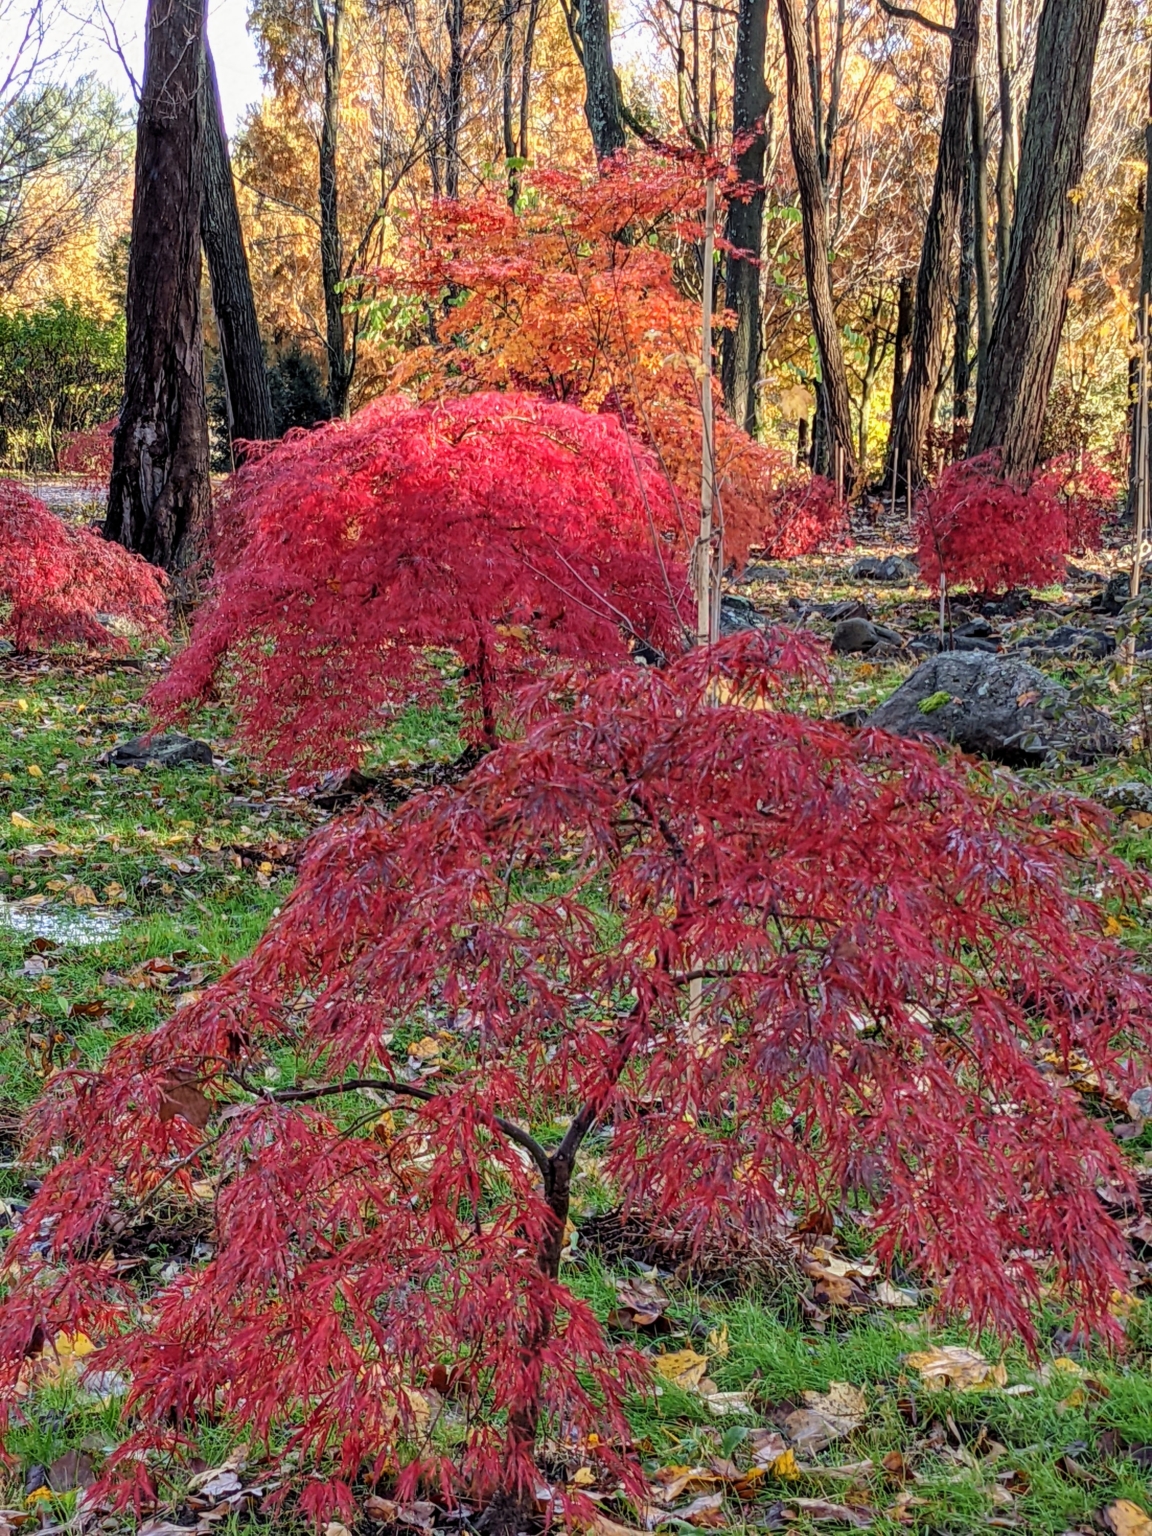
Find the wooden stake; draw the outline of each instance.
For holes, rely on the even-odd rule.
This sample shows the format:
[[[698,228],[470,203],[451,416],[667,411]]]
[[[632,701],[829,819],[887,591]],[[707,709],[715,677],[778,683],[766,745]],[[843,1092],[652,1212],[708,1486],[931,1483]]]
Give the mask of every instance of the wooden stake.
[[[1136,599],[1140,593],[1144,547],[1148,535],[1150,490],[1148,471],[1149,445],[1149,317],[1148,300],[1146,296],[1142,301],[1138,324],[1138,353],[1134,486],[1134,544],[1129,586],[1130,601]],[[1132,633],[1125,642],[1126,672],[1131,675],[1135,660],[1136,636]]]
[[[712,296],[715,229],[715,182],[710,178],[706,184],[706,200],[703,263],[701,353],[702,456],[700,524],[694,573],[697,599],[697,644],[703,646],[710,643],[718,630],[719,604],[712,602],[714,578],[713,523],[715,493],[712,382],[712,339],[713,321]]]

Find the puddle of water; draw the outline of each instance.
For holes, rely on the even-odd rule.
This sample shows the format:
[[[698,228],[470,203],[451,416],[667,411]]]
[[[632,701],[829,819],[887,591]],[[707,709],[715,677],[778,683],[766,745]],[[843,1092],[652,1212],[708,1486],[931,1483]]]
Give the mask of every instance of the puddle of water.
[[[23,907],[0,898],[0,927],[32,937],[42,937],[63,946],[87,946],[106,942],[116,937],[124,921],[122,915],[106,910],[81,911],[45,903],[37,907]]]

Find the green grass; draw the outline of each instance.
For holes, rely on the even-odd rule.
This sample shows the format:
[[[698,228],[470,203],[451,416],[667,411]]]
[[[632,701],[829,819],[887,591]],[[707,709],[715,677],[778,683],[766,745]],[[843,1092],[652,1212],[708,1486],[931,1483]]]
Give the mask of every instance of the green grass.
[[[322,819],[307,801],[252,770],[227,738],[228,721],[219,710],[197,722],[227,766],[132,773],[98,766],[97,755],[147,724],[140,700],[147,678],[139,672],[52,664],[30,669],[0,659],[0,897],[9,905],[0,909],[0,1199],[19,1204],[28,1174],[15,1165],[18,1119],[53,1070],[68,1061],[98,1062],[118,1035],[166,1017],[180,995],[145,983],[144,961],[174,958],[196,987],[250,950],[293,886],[285,852]],[[1124,1356],[1092,1352],[1081,1362],[1096,1386],[1069,1406],[1067,1384],[1044,1384],[1022,1350],[1007,1352],[1009,1382],[1033,1385],[1032,1395],[927,1393],[903,1360],[910,1350],[965,1336],[932,1329],[927,1318],[875,1310],[813,1325],[786,1284],[770,1296],[734,1298],[674,1289],[669,1337],[632,1340],[647,1349],[703,1348],[709,1332],[727,1329],[728,1352],[710,1363],[719,1390],[748,1392],[752,1413],[717,1419],[699,1396],[671,1387],[631,1406],[634,1435],[650,1470],[728,1455],[740,1463],[748,1429],[770,1426],[807,1391],[845,1380],[866,1390],[867,1420],[815,1459],[824,1469],[871,1458],[877,1470],[851,1484],[813,1474],[792,1482],[766,1477],[755,1504],[728,1499],[724,1518],[732,1526],[761,1524],[775,1502],[792,1496],[868,1502],[879,1532],[963,1533],[987,1530],[991,1519],[1043,1536],[1088,1526],[1095,1513],[1117,1496],[1150,1505],[1149,1475],[1114,1445],[1152,1443],[1152,1322],[1147,1305],[1129,1322],[1130,1347]],[[29,1471],[81,1448],[98,1463],[119,1435],[119,1404],[95,1401],[66,1380],[24,1400],[9,1445],[13,1464],[0,1472],[0,1505],[20,1508]],[[461,748],[450,693],[440,710],[407,709],[373,745],[369,766],[454,757]],[[837,708],[872,702],[889,692],[908,668],[846,661],[835,669]],[[605,1317],[615,1304],[614,1274],[584,1258],[568,1266],[564,1278]],[[1152,764],[1133,759],[1064,773],[1066,783],[1088,793],[1130,778],[1152,784]],[[210,1467],[235,1449],[231,1427],[217,1423],[195,1429],[193,1450]],[[1116,850],[1137,864],[1152,867],[1152,832],[1129,821],[1117,828]],[[14,910],[21,921],[55,921],[60,946],[41,952],[9,922]],[[585,1213],[604,1207],[611,1197],[592,1172],[577,1179],[576,1195]],[[117,929],[100,943],[75,944],[68,928],[97,916]],[[1135,714],[1142,678],[1110,697],[1119,715]],[[903,1490],[880,1463],[899,1451],[912,1474]],[[1043,1325],[1040,1359],[1062,1352],[1055,1317]],[[225,1534],[269,1522],[251,1511],[214,1526]],[[143,1260],[142,1280],[155,1278],[165,1263],[162,1243]],[[50,1506],[53,1519],[69,1519],[76,1495],[64,1494]],[[911,596],[900,588],[878,604],[878,616]],[[1128,1149],[1139,1158],[1152,1144],[1148,1132]],[[287,1513],[271,1522],[280,1532],[297,1526]],[[174,1469],[164,1496],[178,1494],[181,1479]],[[1141,922],[1129,934],[1138,945],[1148,941]],[[796,1530],[837,1529],[801,1519]]]

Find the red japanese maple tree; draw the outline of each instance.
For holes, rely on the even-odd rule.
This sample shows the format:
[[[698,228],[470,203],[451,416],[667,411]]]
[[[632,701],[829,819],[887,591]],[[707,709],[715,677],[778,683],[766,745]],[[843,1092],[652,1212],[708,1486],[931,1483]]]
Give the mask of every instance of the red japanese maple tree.
[[[496,1529],[515,1529],[536,1488],[539,1435],[638,1484],[622,1407],[643,1361],[608,1345],[592,1312],[565,1287],[560,1257],[582,1147],[625,1200],[697,1237],[724,1220],[769,1230],[785,1211],[865,1199],[877,1249],[937,1281],[941,1306],[1029,1336],[1033,1300],[1061,1294],[1084,1322],[1106,1326],[1121,1245],[1095,1183],[1126,1178],[1115,1143],[1060,1075],[1074,1056],[1125,1085],[1152,1044],[1152,992],[1089,892],[1142,895],[1146,887],[1106,855],[1092,807],[940,760],[926,746],[788,713],[777,702],[814,664],[802,636],[751,632],[668,667],[566,678],[522,739],[498,748],[457,789],[332,825],[315,837],[293,896],[250,958],[165,1025],[116,1043],[101,1070],[59,1073],[36,1112],[28,1155],[50,1165],[11,1246],[12,1286],[0,1312],[0,1401],[37,1339],[80,1328],[104,1345],[93,1365],[129,1371],[133,1434],[115,1460],[130,1475],[148,1446],[176,1446],[203,1410],[259,1436],[285,1435],[313,1514],[352,1510],[351,1480],[386,1475],[406,1498],[419,1486],[497,1503]],[[212,1181],[214,1249],[140,1305],[104,1255],[114,1223],[157,1189]],[[439,1075],[425,1073],[429,1031],[442,1043]]]
[[[466,729],[471,739],[493,745],[502,711],[515,687],[561,658],[612,665],[638,640],[662,653],[682,649],[688,584],[669,547],[680,511],[655,460],[615,421],[531,396],[482,394],[422,407],[389,396],[352,417],[251,452],[218,501],[215,591],[196,619],[190,644],[151,699],[168,716],[210,693],[227,667],[244,737],[268,762],[326,769],[359,759],[367,732],[393,701],[440,696],[444,682],[431,651],[452,651],[464,662]]]
[[[1043,586],[1064,577],[1066,554],[1099,547],[1104,520],[1117,503],[1118,489],[1113,476],[1089,459],[1066,455],[1040,467],[1027,485],[1017,485],[1000,474],[996,452],[951,464],[920,500],[917,511],[918,561],[921,574],[934,586],[942,571],[950,585],[966,587],[982,593],[999,593],[1018,586]]]
[[[127,642],[102,623],[99,614],[126,620],[143,633],[162,634],[166,631],[165,573],[88,529],[67,524],[18,483],[0,480],[0,601],[10,605],[6,618],[0,618],[0,633],[10,637],[18,651],[30,651],[65,643],[81,643],[100,650],[122,650]]]

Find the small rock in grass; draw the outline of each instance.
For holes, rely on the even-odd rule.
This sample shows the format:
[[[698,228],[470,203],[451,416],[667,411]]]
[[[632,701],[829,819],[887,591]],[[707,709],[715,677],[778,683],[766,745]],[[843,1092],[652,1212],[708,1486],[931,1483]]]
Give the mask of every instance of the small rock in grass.
[[[214,763],[210,743],[178,733],[168,733],[150,738],[141,736],[119,744],[98,759],[115,767],[141,767],[149,763],[168,769],[188,762],[211,767]]]

